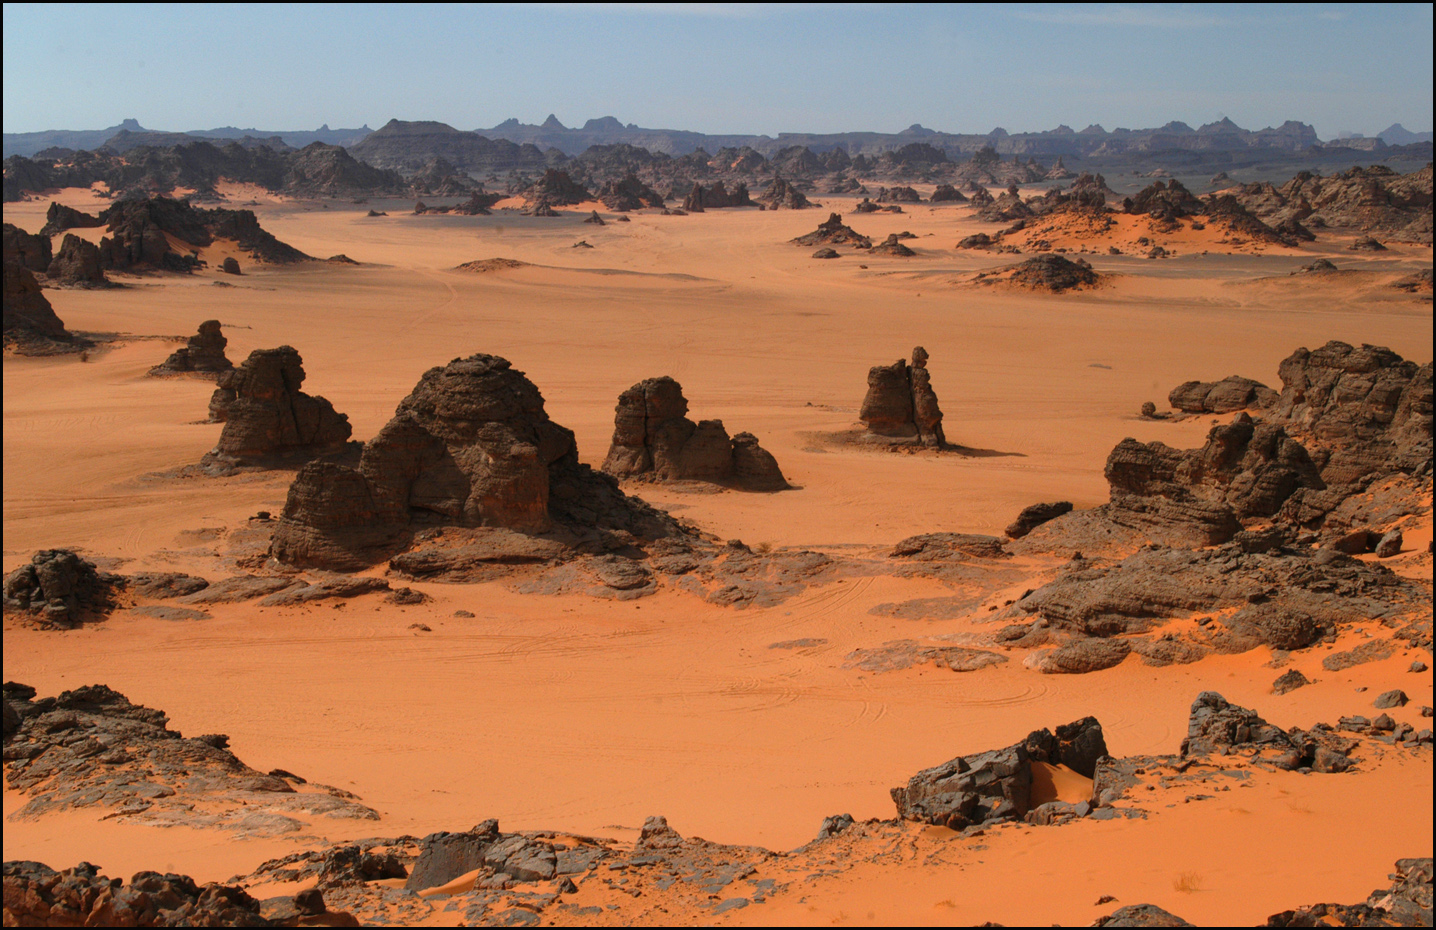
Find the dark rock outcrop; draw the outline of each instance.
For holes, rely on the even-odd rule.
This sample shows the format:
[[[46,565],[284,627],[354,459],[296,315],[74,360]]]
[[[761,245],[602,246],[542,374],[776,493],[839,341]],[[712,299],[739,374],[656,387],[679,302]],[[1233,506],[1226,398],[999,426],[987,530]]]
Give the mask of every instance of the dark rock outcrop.
[[[196,335],[189,337],[187,345],[176,350],[164,362],[150,370],[151,375],[198,372],[205,373],[217,373],[230,370],[234,367],[225,354],[228,339],[221,332],[221,323],[217,320],[208,320],[201,323]],[[222,403],[227,411],[234,401],[226,395]]]
[[[1216,754],[1225,755],[1235,752],[1258,754],[1265,752],[1275,753],[1271,760],[1277,767],[1288,770],[1306,769],[1328,774],[1348,771],[1354,764],[1347,754],[1357,744],[1336,734],[1320,723],[1307,732],[1295,727],[1286,732],[1268,723],[1253,710],[1232,704],[1216,692],[1207,691],[1199,694],[1192,704],[1187,736],[1182,742],[1179,755],[1186,758]]]
[[[872,246],[871,239],[858,233],[843,223],[840,213],[834,213],[813,232],[790,240],[792,243],[805,246],[840,245],[849,245],[866,249]]]
[[[934,204],[941,203],[964,203],[968,202],[968,198],[950,184],[939,184],[935,189],[932,195],[930,202]]]
[[[1024,819],[1033,806],[1033,764],[1062,765],[1088,778],[1093,777],[1098,759],[1108,754],[1100,723],[1094,717],[1088,717],[1056,728],[1056,734],[1046,729],[1031,732],[1024,740],[1009,747],[961,757],[915,774],[905,787],[893,788],[890,792],[901,818],[959,829],[989,823]]]
[[[7,861],[3,864],[4,922],[6,926],[56,927],[61,926],[160,927],[193,926],[230,927],[270,927],[287,925],[263,916],[260,903],[240,887],[213,883],[201,885],[186,875],[140,871],[126,884],[121,879],[104,877],[96,866],[84,861],[72,868],[56,871],[41,863],[30,861]]]
[[[5,347],[23,354],[43,354],[57,350],[66,351],[76,342],[53,309],[32,272],[18,261],[10,261],[10,253],[6,253],[3,274],[3,337]]]
[[[109,270],[154,269],[187,272],[198,266],[197,249],[212,244],[216,238],[233,240],[256,260],[272,263],[290,263],[309,260],[309,256],[282,242],[260,227],[254,213],[248,210],[204,209],[194,207],[187,201],[155,196],[149,199],[117,202],[101,214],[110,235],[102,239],[99,246],[102,267]],[[188,252],[174,251],[170,237],[192,247]]]
[[[1024,508],[1013,523],[1005,529],[1006,536],[1015,539],[1028,535],[1034,528],[1072,511],[1073,505],[1069,502],[1063,501],[1051,503],[1038,503]]]
[[[41,231],[41,235],[50,236],[75,228],[94,228],[106,225],[102,218],[52,201],[47,212],[45,224]]]
[[[621,393],[616,410],[613,440],[601,470],[620,479],[648,475],[665,480],[701,480],[719,483],[731,483],[750,490],[771,491],[788,487],[775,460],[750,433],[739,433],[730,439],[720,420],[705,420],[695,423],[687,418],[688,403],[678,382],[667,376],[643,381]]]
[[[679,532],[671,517],[619,492],[615,480],[579,463],[573,433],[548,419],[539,390],[505,359],[480,354],[429,370],[398,407],[396,414],[364,448],[357,468],[324,461],[307,464],[296,477],[273,537],[272,556],[291,565],[347,569],[368,566],[407,547],[414,527],[441,525],[502,528],[522,540],[543,532],[565,542],[547,544],[561,552],[566,545],[595,548],[661,538]]]
[[[1278,913],[1268,917],[1266,927],[1430,927],[1433,920],[1433,858],[1425,857],[1397,860],[1391,887],[1373,890],[1365,902],[1351,905],[1320,903]]]
[[[45,272],[52,283],[69,287],[104,287],[110,284],[102,269],[100,251],[97,245],[72,234],[66,234],[60,247]]]
[[[795,186],[781,177],[776,177],[757,198],[757,202],[770,210],[781,209],[797,209],[812,208],[822,206],[812,202]]]
[[[916,252],[902,243],[897,234],[891,234],[882,242],[872,247],[871,254],[883,254],[900,257],[910,257],[915,256]]]
[[[941,423],[942,416],[927,368],[928,354],[922,347],[914,347],[911,364],[901,359],[891,365],[871,367],[868,377],[868,390],[858,415],[869,432],[876,436],[894,439],[915,439],[925,446],[940,448],[947,444]]]
[[[708,209],[758,206],[757,202],[751,199],[746,183],[738,181],[730,193],[726,188],[722,180],[718,180],[709,188],[703,187],[701,183],[695,182],[692,189],[682,204],[682,209],[690,213],[703,212]]]
[[[1239,376],[1234,375],[1218,382],[1189,381],[1178,386],[1169,393],[1170,405],[1186,413],[1229,413],[1250,408],[1264,409],[1273,405],[1279,394],[1265,385]]]
[[[1007,279],[1009,283],[1025,287],[1053,292],[1061,292],[1072,289],[1097,285],[1100,276],[1082,259],[1072,260],[1059,255],[1048,254],[1036,256],[1008,269],[1011,273]]]
[[[1239,532],[1242,518],[1275,516],[1298,490],[1322,491],[1327,486],[1304,446],[1287,435],[1283,427],[1238,413],[1231,423],[1211,428],[1206,444],[1199,450],[1175,450],[1159,442],[1143,444],[1126,438],[1110,453],[1104,471],[1111,488],[1110,516],[1118,522],[1163,535],[1169,542],[1208,545],[1225,542]]]
[[[207,463],[258,464],[274,457],[313,456],[342,449],[352,433],[347,416],[338,413],[326,398],[306,394],[299,389],[306,377],[301,356],[293,347],[254,350],[240,367],[223,371],[209,405],[210,420],[226,423],[218,443],[205,458]]]
[[[95,564],[66,549],[37,551],[28,564],[22,565],[5,577],[4,606],[6,610],[24,612],[53,627],[69,629],[88,619],[107,614],[114,608],[116,591],[124,585],[124,579],[111,573],[99,571]]]
[[[625,212],[646,208],[662,208],[664,204],[664,197],[644,183],[634,174],[630,172],[621,179],[609,181],[600,188],[596,198],[610,210],[616,212]]]
[[[41,274],[46,272],[52,261],[52,246],[50,236],[43,234],[31,234],[10,223],[3,223],[3,254],[5,263],[18,263],[33,273]]]

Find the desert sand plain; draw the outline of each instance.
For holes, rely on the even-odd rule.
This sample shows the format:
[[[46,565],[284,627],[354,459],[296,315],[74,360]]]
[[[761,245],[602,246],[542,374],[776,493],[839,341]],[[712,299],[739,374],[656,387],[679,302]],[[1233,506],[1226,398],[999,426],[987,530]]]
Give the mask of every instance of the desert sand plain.
[[[113,276],[125,289],[45,291],[70,330],[125,334],[91,356],[4,359],[4,571],[43,548],[72,547],[113,570],[232,575],[231,542],[254,537],[253,514],[282,510],[292,471],[176,477],[214,445],[221,426],[203,423],[211,380],[145,377],[204,318],[223,321],[230,359],[286,343],[303,354],[309,390],[350,416],[356,440],[372,437],[425,370],[480,351],[506,357],[541,389],[549,416],[575,431],[581,459],[597,467],[609,445],[616,395],[641,379],[669,374],[681,382],[694,415],[757,434],[794,487],[776,494],[628,482],[624,488],[720,539],[878,560],[902,537],[938,531],[998,534],[1027,504],[1061,499],[1085,509],[1107,501],[1103,461],[1123,437],[1195,448],[1220,416],[1143,420],[1137,410],[1183,381],[1239,374],[1276,385],[1276,366],[1295,349],[1334,340],[1381,345],[1420,363],[1432,354],[1432,303],[1384,285],[1432,262],[1432,247],[1394,243],[1380,254],[1347,251],[1351,236],[1332,231],[1305,247],[1235,251],[1190,232],[1171,260],[1083,254],[1104,277],[1101,287],[1059,295],[983,286],[969,280],[1007,257],[953,249],[958,238],[990,228],[964,207],[919,205],[845,220],[874,239],[908,229],[915,258],[846,253],[827,262],[790,243],[828,212],[731,210],[583,226],[591,203],[556,218],[413,216],[405,203],[302,202],[230,188],[278,238],[312,255],[347,254],[361,265],[246,266],[242,278],[218,275],[222,243],[202,254],[209,267],[193,275]],[[1364,640],[1360,627],[1290,658],[1315,683],[1278,697],[1269,648],[1156,669],[1133,655],[1116,667],[1083,675],[1044,675],[1018,661],[963,674],[928,664],[878,673],[844,665],[849,652],[903,639],[949,644],[991,632],[982,615],[1050,577],[1063,558],[1021,556],[957,618],[907,619],[871,612],[877,605],[954,595],[940,580],[872,572],[828,579],[773,607],[725,608],[670,588],[633,602],[518,592],[508,585],[411,583],[433,600],[403,608],[369,597],[297,607],[208,605],[209,619],[174,622],[124,612],[68,632],[5,621],[3,675],[47,694],[100,682],[165,713],[182,733],[225,732],[236,756],[262,772],[276,767],[352,792],[382,815],[379,822],[310,817],[303,832],[270,836],[104,820],[95,808],[17,819],[26,797],[5,788],[4,858],[98,863],[112,876],[149,868],[223,881],[277,855],[357,838],[461,830],[492,816],[507,830],[558,830],[630,841],[649,814],[710,841],[789,850],[811,841],[825,815],[892,819],[890,789],[921,769],[1087,715],[1098,717],[1113,755],[1175,753],[1195,695],[1211,689],[1287,728],[1369,711],[1373,695],[1401,687],[1412,700],[1389,714],[1422,729],[1433,676],[1408,671],[1419,649],[1330,673],[1321,658]],[[1322,776],[1256,769],[1234,789],[1188,804],[1189,786],[1157,789],[1141,801],[1149,816],[1042,827],[1010,824],[967,838],[945,828],[890,824],[766,865],[746,880],[790,883],[760,904],[711,913],[674,889],[647,885],[639,898],[593,879],[563,900],[608,910],[543,911],[552,923],[1086,923],[1122,904],[1152,903],[1200,924],[1251,924],[1303,903],[1358,900],[1385,884],[1395,859],[1432,854],[1432,753],[1367,744],[1355,773]],[[855,426],[869,367],[905,356],[924,345],[953,454],[905,454],[842,446],[828,437]],[[1430,585],[1431,502],[1403,525],[1406,551],[1385,564]],[[458,918],[434,896],[396,919],[442,926]],[[5,221],[38,231],[49,198],[5,206]],[[453,270],[462,263],[502,256],[529,266],[478,274]],[[93,213],[105,205],[89,190],[52,198]],[[1289,275],[1321,255],[1337,263],[1339,275]],[[855,200],[821,198],[845,215]],[[1056,793],[1081,798],[1081,779]]]

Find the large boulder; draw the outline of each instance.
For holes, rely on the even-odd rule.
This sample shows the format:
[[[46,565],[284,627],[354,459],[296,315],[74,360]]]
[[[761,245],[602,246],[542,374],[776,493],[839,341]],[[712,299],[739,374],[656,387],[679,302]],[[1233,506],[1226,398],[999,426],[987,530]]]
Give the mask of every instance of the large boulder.
[[[1062,765],[1087,778],[1093,777],[1098,759],[1108,754],[1100,723],[1092,716],[1058,727],[1055,734],[1047,729],[1031,732],[1024,740],[1009,747],[956,758],[914,775],[904,787],[893,788],[890,792],[901,818],[958,829],[988,823],[1023,819],[1033,806],[1033,764]]]
[[[601,470],[620,479],[648,475],[665,480],[701,480],[719,483],[733,483],[751,490],[780,490],[788,486],[771,454],[762,448],[751,433],[741,433],[730,439],[720,420],[704,420],[696,423],[686,418],[688,403],[678,382],[667,376],[642,381],[621,394],[616,408],[613,441]]]
[[[209,405],[210,419],[226,423],[218,443],[206,457],[206,461],[235,464],[258,464],[271,457],[314,456],[342,449],[352,432],[347,416],[338,413],[326,398],[306,394],[299,389],[306,377],[301,356],[291,346],[254,350],[240,367],[223,371]]]
[[[1188,413],[1229,413],[1250,408],[1268,408],[1276,401],[1278,394],[1263,384],[1238,376],[1233,375],[1219,382],[1188,381],[1174,388],[1169,395],[1169,401],[1173,407]]]
[[[357,467],[322,461],[307,464],[296,477],[273,536],[272,556],[288,564],[352,570],[385,559],[407,546],[413,525],[503,528],[524,534],[553,533],[573,544],[603,547],[605,539],[657,539],[678,531],[670,517],[620,492],[614,480],[579,463],[573,432],[549,420],[539,389],[505,359],[479,354],[428,370],[389,422],[364,447]]]
[[[858,414],[870,434],[882,438],[915,440],[926,446],[940,448],[947,444],[941,423],[942,415],[927,367],[928,355],[924,347],[914,347],[911,364],[901,359],[891,365],[871,367],[868,377],[868,390]]]
[[[234,367],[225,354],[228,339],[222,334],[219,320],[208,320],[201,323],[196,335],[189,337],[187,345],[176,350],[164,362],[150,370],[151,375],[197,372],[204,373],[218,373],[230,370]],[[221,405],[226,414],[233,400],[226,393],[221,399]]]

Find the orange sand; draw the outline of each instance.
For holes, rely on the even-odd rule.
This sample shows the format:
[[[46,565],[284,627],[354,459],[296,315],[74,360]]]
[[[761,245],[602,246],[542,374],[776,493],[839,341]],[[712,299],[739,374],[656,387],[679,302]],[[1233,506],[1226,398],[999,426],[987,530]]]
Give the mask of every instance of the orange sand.
[[[559,218],[412,216],[410,202],[321,205],[265,198],[256,208],[265,229],[316,257],[342,252],[365,265],[262,267],[239,255],[244,277],[218,275],[224,244],[202,255],[210,268],[193,276],[122,277],[123,291],[46,291],[71,329],[180,337],[208,317],[222,320],[236,362],[255,348],[290,343],[304,355],[308,389],[349,415],[359,439],[373,436],[425,369],[480,350],[507,357],[542,389],[552,418],[576,431],[582,459],[602,462],[618,393],[640,379],[666,374],[681,380],[694,415],[756,433],[799,490],[769,496],[642,486],[630,490],[726,539],[863,552],[930,530],[998,533],[1024,505],[1063,498],[1085,508],[1105,501],[1104,457],[1123,436],[1195,446],[1216,418],[1146,422],[1135,411],[1183,380],[1242,374],[1277,385],[1276,364],[1299,345],[1370,341],[1424,362],[1433,343],[1431,303],[1357,283],[1313,289],[1271,280],[1325,253],[1340,266],[1391,274],[1432,260],[1431,247],[1398,246],[1374,259],[1317,244],[1286,256],[1090,257],[1097,270],[1119,274],[1098,290],[1059,297],[953,286],[951,280],[1013,259],[952,249],[955,240],[983,228],[964,207],[847,218],[864,235],[912,230],[915,259],[854,255],[820,263],[786,240],[812,229],[828,210],[633,216],[631,224],[582,225],[587,207]],[[1276,698],[1265,650],[1158,670],[1137,661],[1088,676],[1042,676],[1013,663],[967,675],[927,667],[876,675],[841,667],[849,650],[895,639],[984,630],[965,621],[904,621],[868,614],[874,604],[951,593],[936,582],[877,577],[826,584],[775,608],[732,611],[672,591],[631,603],[517,594],[500,585],[416,584],[434,603],[398,609],[371,598],[297,608],[213,607],[210,621],[176,623],[122,616],[73,633],[4,628],[4,676],[48,693],[97,681],[168,713],[183,733],[228,732],[235,754],[261,771],[276,766],[355,792],[384,815],[382,822],[315,824],[332,839],[464,828],[494,815],[506,829],[552,828],[613,836],[660,812],[682,833],[785,850],[810,840],[825,814],[892,817],[888,788],[954,755],[1010,744],[1035,728],[1096,714],[1115,754],[1176,751],[1192,697],[1209,687],[1287,727],[1368,711],[1372,694],[1400,685],[1413,703],[1391,715],[1419,725],[1418,706],[1432,703],[1432,677],[1405,672],[1415,653],[1327,674],[1318,647],[1291,662],[1317,683]],[[1090,920],[1098,895],[1158,903],[1197,922],[1251,921],[1310,900],[1360,900],[1401,856],[1431,855],[1431,762],[1396,753],[1352,776],[1260,776],[1253,787],[1131,821],[995,831],[982,851],[946,844],[951,865],[914,868],[883,859],[811,891],[723,916],[732,922],[1022,922]],[[146,476],[200,459],[221,428],[201,423],[212,382],[143,377],[173,345],[137,339],[90,357],[4,360],[4,570],[41,548],[75,545],[123,566],[224,576],[212,530],[235,531],[257,510],[281,510],[289,474],[179,480]],[[283,850],[288,840],[234,842],[206,831],[121,827],[92,813],[5,824],[4,855],[66,866],[87,858],[117,875],[152,867],[223,879]],[[869,366],[905,356],[925,345],[950,440],[994,455],[921,457],[825,447],[810,435],[852,426]],[[48,201],[5,205],[5,220],[37,231]],[[461,263],[500,256],[534,266],[478,275],[451,270]],[[802,636],[829,640],[808,650],[766,648]],[[83,190],[62,199],[93,212],[105,204]],[[1201,891],[1174,891],[1180,873],[1200,872]],[[1062,798],[1081,787],[1057,771],[1052,789]],[[1429,513],[1407,535],[1430,539]]]

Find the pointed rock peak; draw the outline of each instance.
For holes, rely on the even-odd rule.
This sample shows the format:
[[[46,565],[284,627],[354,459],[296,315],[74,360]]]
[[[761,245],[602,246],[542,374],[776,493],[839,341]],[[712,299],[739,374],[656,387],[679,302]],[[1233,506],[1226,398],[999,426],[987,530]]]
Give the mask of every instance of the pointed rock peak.
[[[557,119],[556,115],[551,113],[544,122],[541,128],[553,130],[563,130],[568,129]]]

